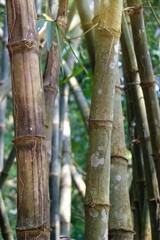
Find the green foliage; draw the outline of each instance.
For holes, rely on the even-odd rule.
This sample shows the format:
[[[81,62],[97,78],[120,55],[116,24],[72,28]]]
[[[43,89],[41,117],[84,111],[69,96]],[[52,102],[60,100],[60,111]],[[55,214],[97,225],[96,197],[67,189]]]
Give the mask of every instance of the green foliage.
[[[41,30],[45,23],[46,22],[44,18],[40,18],[42,19],[39,19],[36,25],[37,32],[39,32]]]
[[[47,46],[47,50],[49,51],[51,47],[53,40],[54,25],[54,23],[52,22],[47,22],[46,29],[46,35],[45,35]]]

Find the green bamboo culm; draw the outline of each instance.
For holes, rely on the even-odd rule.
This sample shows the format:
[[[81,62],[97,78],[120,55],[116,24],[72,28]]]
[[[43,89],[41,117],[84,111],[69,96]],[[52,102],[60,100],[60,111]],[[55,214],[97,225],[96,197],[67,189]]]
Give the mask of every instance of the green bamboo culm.
[[[123,1],[103,1],[100,6],[99,14],[95,19],[95,24],[98,23],[95,34],[96,46],[96,56],[94,76],[93,91],[89,121],[89,150],[87,168],[86,190],[85,203],[85,240],[91,240],[108,239],[108,220],[110,204],[109,200],[110,178],[110,158],[111,136],[113,121],[113,110],[115,86],[117,75],[116,69],[118,61],[118,52],[119,40],[121,32],[121,18]]]
[[[120,83],[119,78],[117,81],[115,94],[114,107],[114,126],[112,131],[111,154],[111,170],[110,199],[111,205],[109,217],[109,239],[112,240],[118,239],[119,240],[124,240],[125,238],[128,240],[133,240],[133,236],[134,234],[133,230],[131,213],[130,206],[128,186],[128,174],[127,172],[128,160],[126,157],[125,134],[124,133],[123,118],[121,100],[121,94]]]
[[[93,26],[92,19],[93,18],[92,13],[90,8],[90,4],[88,0],[80,0],[82,1],[76,0],[77,9],[80,17],[83,30],[85,34],[86,42],[91,65],[92,71],[94,70],[95,62],[95,39]]]
[[[154,162],[156,169],[159,188],[160,191],[160,133],[160,112],[158,99],[156,93],[156,87],[155,89],[156,84],[152,65],[148,46],[143,14],[142,1],[140,0],[128,0],[128,6],[133,8],[133,12],[131,12],[131,23],[133,34],[134,46],[138,65],[141,82],[141,86],[143,91],[146,108],[148,121],[151,140],[152,148],[152,154]]]
[[[148,124],[145,105],[142,90],[140,85],[140,81],[139,74],[137,70],[137,65],[136,58],[131,38],[127,23],[124,15],[123,14],[122,23],[122,39],[121,37],[122,48],[126,63],[127,71],[131,71],[132,75],[131,79],[125,79],[126,91],[131,88],[130,96],[134,102],[134,110],[136,118],[138,137],[141,145],[144,162],[144,166],[146,181],[147,197],[149,200],[148,202],[149,208],[151,225],[152,237],[153,240],[159,239],[159,195],[157,180],[155,168],[152,156],[152,151]],[[131,80],[131,82],[127,81]]]

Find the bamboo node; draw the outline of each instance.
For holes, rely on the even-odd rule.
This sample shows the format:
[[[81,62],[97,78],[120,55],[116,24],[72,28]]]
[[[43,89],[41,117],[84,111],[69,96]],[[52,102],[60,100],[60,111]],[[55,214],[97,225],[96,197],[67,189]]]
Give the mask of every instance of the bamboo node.
[[[129,83],[125,83],[124,86],[124,92],[126,92],[130,90],[132,90],[132,88],[135,84],[136,87],[136,85],[140,85],[140,82],[131,82]]]
[[[154,159],[155,160],[159,160],[160,156],[159,154],[151,154]]]
[[[51,232],[51,230],[50,226],[46,223],[43,224],[35,227],[30,226],[32,227],[16,227],[16,231],[23,232],[25,231],[30,232],[35,231],[33,232],[37,231],[38,232],[39,231],[44,232],[48,231],[46,232]]]
[[[58,92],[59,91],[48,82],[47,82],[43,84],[44,88],[44,90],[52,92],[57,94]]]
[[[108,235],[114,235],[116,231],[118,234],[119,232],[130,233],[135,234],[135,231],[131,230],[132,229],[120,228],[110,228],[109,231],[110,234]]]
[[[141,89],[146,89],[150,87],[153,87],[156,83],[156,81],[152,81],[148,82],[144,83],[145,82],[141,83],[140,82],[140,86],[143,88]]]
[[[121,155],[111,155],[111,158],[121,158],[119,159],[123,160],[128,163],[128,159],[125,157]]]
[[[48,175],[51,177],[57,176],[56,177],[60,175],[58,174],[60,173],[52,172]]]
[[[88,23],[82,24],[82,27],[91,28],[92,28],[93,24],[94,23],[90,22]]]
[[[20,142],[29,141],[31,140],[32,142],[32,140],[45,139],[45,136],[41,135],[37,135],[33,136],[31,135],[28,135],[24,136],[20,136],[14,139],[13,141],[15,144]]]
[[[50,227],[52,230],[58,228],[59,227],[59,223],[55,223],[57,224],[51,224]]]
[[[65,22],[65,18],[60,16],[59,16],[56,21],[59,27],[60,26],[64,28],[66,28],[67,23],[67,19]],[[64,34],[65,34],[65,33],[64,32]]]
[[[125,8],[124,11],[128,11],[128,15],[131,15],[129,16],[136,14],[138,14],[143,11],[144,8],[142,4],[138,6],[133,6]]]
[[[104,127],[113,126],[113,121],[108,119],[104,120],[105,119],[93,119],[89,118],[88,120],[89,124],[89,126],[92,125],[96,125],[100,127]]]
[[[92,21],[94,25],[95,24],[98,23],[99,19],[99,15],[96,15],[93,19]]]
[[[29,51],[34,50],[32,49],[39,51],[39,44],[35,41],[33,39],[33,41],[25,39],[22,39],[22,40],[10,43],[7,44],[8,49],[12,52],[18,52],[22,50],[27,51],[25,52]]]
[[[124,89],[119,85],[115,85],[115,88],[117,93],[122,93],[120,92]]]
[[[60,236],[60,239],[65,240],[75,240],[68,237],[63,235],[64,236]]]
[[[144,183],[145,184],[146,183],[146,179],[145,178],[141,178],[141,179],[136,180],[136,183]]]
[[[108,35],[109,33],[112,37],[117,38],[119,38],[121,34],[121,31],[116,29],[112,27],[108,28],[105,27],[103,22],[100,22],[98,28],[99,31],[104,35]]]
[[[110,208],[111,206],[111,204],[107,203],[96,203],[92,201],[89,202],[84,204],[84,205],[87,209],[96,208]]]
[[[133,142],[131,143],[136,144],[140,144],[140,140],[139,139],[135,139],[131,141]]]

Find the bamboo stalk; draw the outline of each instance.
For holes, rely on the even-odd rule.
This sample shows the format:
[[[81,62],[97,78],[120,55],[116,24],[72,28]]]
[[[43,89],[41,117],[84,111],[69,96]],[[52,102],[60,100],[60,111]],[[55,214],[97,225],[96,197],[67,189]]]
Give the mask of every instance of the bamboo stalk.
[[[147,115],[150,133],[152,148],[152,154],[157,174],[159,189],[160,190],[160,148],[160,112],[158,98],[156,94],[156,87],[155,89],[156,84],[153,71],[147,40],[146,32],[143,15],[142,0],[128,0],[128,7],[135,7],[131,16],[131,23],[133,35],[134,45],[137,60],[139,71],[141,82],[141,86],[143,91],[146,108]]]
[[[53,20],[56,20],[57,16],[58,9],[59,5],[59,0],[49,0],[49,5],[50,15],[52,16]]]
[[[79,15],[81,20],[82,28],[84,33],[87,32],[87,34],[85,34],[86,41],[89,57],[92,70],[93,71],[94,71],[95,61],[95,42],[94,29],[90,29],[93,27],[92,19],[93,17],[90,8],[89,1],[87,0],[80,0],[82,1],[76,0],[77,7]]]
[[[151,221],[152,237],[153,240],[159,239],[159,232],[158,228],[159,218],[159,204],[157,200],[159,198],[159,194],[155,169],[153,161],[151,154],[152,150],[150,140],[149,130],[148,125],[143,95],[141,88],[139,85],[140,82],[139,77],[137,70],[137,66],[135,54],[130,37],[127,24],[123,15],[122,22],[122,46],[123,52],[127,57],[126,62],[130,65],[127,65],[128,71],[132,71],[132,80],[131,85],[132,86],[128,85],[127,91],[132,89],[131,95],[133,99],[134,103],[134,109],[136,117],[137,122],[137,126],[140,144],[141,144],[144,162],[144,166],[147,186],[147,190],[149,205],[150,217]],[[127,80],[126,84],[130,84]]]
[[[84,181],[83,180],[81,176],[77,171],[75,166],[73,165],[70,166],[71,170],[72,180],[75,186],[80,194],[84,199],[85,196],[86,186]]]
[[[42,14],[42,5],[43,1],[41,0],[36,0],[36,7],[37,17],[40,17]]]
[[[72,5],[69,11],[68,18],[68,24],[67,29],[69,29],[74,17],[76,10],[76,3],[75,0],[72,4]]]
[[[56,31],[54,31],[54,38],[53,36],[54,41],[49,52],[46,66],[44,74],[44,92],[45,96],[46,116],[46,129],[47,149],[47,155],[49,162],[51,158],[51,143],[52,133],[51,128],[52,130],[53,112],[55,99],[58,91],[58,82],[60,70],[60,54],[58,44],[58,40],[56,35]],[[68,0],[60,0],[59,5],[59,7],[57,17],[57,23],[63,33],[63,35],[60,31],[59,35],[61,47],[62,45],[66,27],[67,26],[68,4]]]
[[[108,220],[110,204],[109,200],[110,164],[110,158],[111,136],[113,120],[113,110],[115,86],[117,76],[115,70],[117,66],[118,58],[118,46],[121,29],[122,1],[104,1],[104,3],[100,5],[99,17],[95,19],[95,24],[98,24],[96,30],[96,61],[94,75],[93,91],[91,105],[91,109],[89,121],[89,150],[87,166],[86,191],[85,200],[85,239],[87,240],[108,239]]]
[[[5,162],[4,166],[1,172],[0,173],[0,189],[2,189],[4,183],[8,175],[8,173],[14,161],[16,155],[15,148],[14,146],[13,146],[9,154],[8,158]]]
[[[78,82],[76,78],[74,76],[70,78],[69,79],[69,85],[71,89],[72,92],[73,90],[73,94],[80,110],[84,122],[87,132],[88,130],[88,126],[89,108],[86,99],[83,93],[83,91]],[[72,75],[72,71],[74,67],[75,62],[76,60],[74,55],[72,54],[74,53],[70,53],[68,57],[66,62],[64,63],[64,67],[65,75],[68,77]],[[80,43],[79,38],[72,40],[72,45],[73,51],[75,51],[76,52]],[[74,36],[82,34],[80,33],[82,32],[76,29],[77,30],[73,33],[73,39],[74,37]]]
[[[109,240],[115,239],[124,240],[125,238],[128,240],[133,240],[133,235],[134,235],[131,215],[129,198],[128,183],[128,175],[127,173],[128,161],[126,157],[125,134],[124,136],[123,116],[122,111],[121,98],[120,81],[117,79],[116,87],[114,105],[114,126],[112,131],[111,154],[111,174],[110,193],[110,197],[111,207],[109,215]]]
[[[71,172],[70,168],[71,158],[71,137],[70,126],[68,116],[68,104],[69,88],[68,84],[65,84],[64,87],[63,92],[66,104],[64,110],[65,111],[64,116],[63,138],[62,157],[61,179],[61,183],[60,200],[60,209],[61,229],[61,235],[68,237],[70,236],[70,231],[71,211]]]
[[[34,2],[29,0],[23,1],[18,0],[16,1],[7,1],[7,12],[9,32],[8,48],[9,50],[11,66],[12,86],[13,99],[14,103],[14,115],[15,137],[14,142],[16,150],[17,166],[18,166],[17,173],[18,194],[17,211],[17,226],[16,228],[18,240],[38,239],[49,240],[50,236],[49,220],[48,179],[48,163],[46,159],[45,127],[44,112],[44,103],[41,76],[41,72],[39,60],[39,49],[36,28],[36,19]]]
[[[3,239],[6,240],[14,240],[11,229],[9,221],[6,210],[4,202],[2,197],[1,190],[0,192],[0,226],[2,234]]]
[[[57,95],[55,102],[54,110],[53,125],[52,144],[52,156],[50,166],[50,197],[51,201],[50,212],[50,222],[52,231],[51,234],[51,240],[59,240],[60,234],[60,226],[59,207],[59,203],[60,179],[60,166],[61,164],[59,158],[59,111],[59,95]]]
[[[139,239],[144,240],[152,240],[151,229],[150,218],[149,214],[149,210],[147,198],[147,194],[145,192],[144,201],[143,215],[142,220],[142,225],[141,238]]]
[[[1,189],[0,191],[0,226],[2,234],[3,239],[6,240],[13,240],[13,237],[9,221],[7,214],[6,208],[2,196]],[[6,111],[7,99],[5,98],[0,104],[0,174],[1,176],[4,166],[4,133],[6,118]],[[3,83],[7,81],[8,80],[9,70],[9,58],[8,51],[6,47],[6,42],[8,37],[7,32],[7,19],[5,19],[4,24],[3,46],[2,53],[2,63],[1,67],[2,67],[0,78]]]
[[[89,108],[84,95],[82,90],[76,78],[75,77],[71,77],[69,80],[69,84],[76,100],[82,116],[85,126],[88,132],[88,122],[89,112]],[[71,76],[72,72],[68,64],[66,62],[64,65],[64,68],[66,76]]]
[[[94,0],[94,16],[97,16],[98,14],[100,4],[100,0]]]
[[[139,240],[140,238],[142,227],[142,219],[143,211],[144,199],[144,195],[146,192],[146,186],[144,168],[143,157],[141,149],[140,143],[135,141],[138,137],[137,133],[137,129],[135,116],[134,109],[134,99],[131,97],[132,89],[127,88],[125,92],[126,99],[127,103],[127,110],[128,130],[129,140],[131,145],[130,147],[132,154],[132,158],[133,180],[133,186],[134,195],[133,193],[135,200],[131,198],[134,210],[133,212],[134,216],[134,229],[136,233],[134,236],[134,240]],[[128,59],[124,51],[122,56],[123,66],[123,73],[125,81],[126,82],[131,82],[132,80],[132,73],[128,67]],[[125,80],[128,79],[128,81]]]
[[[3,39],[2,57],[1,72],[0,74],[1,84],[6,82],[8,80],[9,76],[9,58],[8,51],[6,47],[6,42],[8,37],[7,32],[7,19],[5,19],[4,22],[4,32]],[[4,154],[4,132],[6,119],[5,114],[6,116],[6,111],[7,99],[3,99],[3,100],[0,104],[0,172],[1,172],[3,168]]]

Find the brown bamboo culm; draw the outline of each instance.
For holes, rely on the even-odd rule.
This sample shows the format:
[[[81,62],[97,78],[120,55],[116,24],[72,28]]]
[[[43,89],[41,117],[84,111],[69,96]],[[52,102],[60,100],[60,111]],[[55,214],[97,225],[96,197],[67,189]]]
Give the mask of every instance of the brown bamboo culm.
[[[16,1],[7,1],[7,11],[9,35],[8,46],[10,56],[13,98],[14,106],[14,115],[15,137],[14,142],[16,150],[17,166],[18,198],[17,207],[18,211],[17,216],[17,226],[16,228],[18,240],[27,240],[38,239],[49,240],[50,236],[49,219],[48,183],[48,163],[46,159],[45,131],[44,104],[41,76],[41,72],[39,60],[39,48],[36,30],[36,21],[34,1],[28,0],[23,1],[18,0]]]

